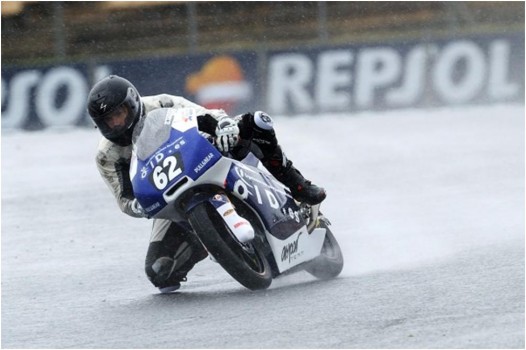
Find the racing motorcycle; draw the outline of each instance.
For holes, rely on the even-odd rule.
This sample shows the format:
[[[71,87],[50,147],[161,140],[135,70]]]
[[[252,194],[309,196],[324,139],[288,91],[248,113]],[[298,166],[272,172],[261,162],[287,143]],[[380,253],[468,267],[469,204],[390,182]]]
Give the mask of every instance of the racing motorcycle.
[[[197,116],[192,109],[177,109],[162,108],[150,112],[139,129],[139,133],[134,142],[130,173],[135,196],[149,217],[166,219],[189,224],[212,259],[217,262],[236,280],[248,289],[255,290],[268,288],[275,277],[304,269],[318,279],[330,279],[339,275],[343,267],[343,257],[337,241],[329,228],[330,222],[321,214],[319,205],[312,206],[297,202],[291,197],[289,189],[274,178],[251,152],[240,161],[222,155],[212,143],[197,129]]]

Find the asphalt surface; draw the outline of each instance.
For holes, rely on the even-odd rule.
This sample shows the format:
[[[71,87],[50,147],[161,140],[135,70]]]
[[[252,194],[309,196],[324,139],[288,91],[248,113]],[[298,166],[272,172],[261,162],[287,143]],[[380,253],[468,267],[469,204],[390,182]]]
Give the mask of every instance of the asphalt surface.
[[[148,242],[151,222],[123,216],[94,168],[94,153],[98,138],[95,130],[49,130],[45,132],[2,133],[2,348],[525,348],[524,321],[524,106],[501,106],[401,112],[347,116],[276,118],[277,132],[287,153],[307,176],[326,187],[329,195],[323,208],[343,249],[346,265],[339,278],[322,282],[304,272],[276,279],[268,290],[252,292],[242,287],[216,264],[208,259],[196,266],[179,292],[161,296],[144,276],[144,256]]]

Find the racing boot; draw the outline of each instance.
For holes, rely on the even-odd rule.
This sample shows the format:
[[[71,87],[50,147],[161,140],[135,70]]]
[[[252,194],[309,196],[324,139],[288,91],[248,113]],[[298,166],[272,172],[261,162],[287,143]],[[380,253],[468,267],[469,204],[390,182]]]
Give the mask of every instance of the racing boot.
[[[281,182],[289,188],[294,199],[298,201],[313,205],[321,203],[326,197],[326,193],[325,189],[315,185],[310,181],[304,178],[302,174],[292,165],[292,161],[288,160],[282,151],[280,146],[277,145],[272,155],[268,158],[262,161],[265,166],[277,180]]]
[[[278,179],[289,188],[294,199],[298,200],[297,201],[306,203],[310,205],[315,205],[321,203],[326,197],[326,193],[325,189],[311,183],[311,181],[305,179],[301,173],[290,163],[287,170],[283,174],[282,178]]]

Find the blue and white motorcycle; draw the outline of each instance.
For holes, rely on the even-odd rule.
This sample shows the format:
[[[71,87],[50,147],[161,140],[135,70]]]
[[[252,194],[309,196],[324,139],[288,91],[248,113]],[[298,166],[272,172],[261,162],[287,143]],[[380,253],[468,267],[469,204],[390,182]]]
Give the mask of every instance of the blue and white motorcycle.
[[[247,288],[254,290],[268,288],[274,277],[303,269],[320,279],[330,279],[339,275],[343,267],[343,258],[339,245],[329,228],[329,221],[319,212],[319,205],[311,206],[297,202],[292,198],[288,189],[271,175],[251,152],[241,161],[223,156],[208,139],[201,134],[197,127],[197,117],[192,109],[163,109],[152,110],[138,127],[138,135],[134,143],[130,172],[134,194],[149,217],[168,219],[172,221],[189,223],[205,249],[234,279]]]

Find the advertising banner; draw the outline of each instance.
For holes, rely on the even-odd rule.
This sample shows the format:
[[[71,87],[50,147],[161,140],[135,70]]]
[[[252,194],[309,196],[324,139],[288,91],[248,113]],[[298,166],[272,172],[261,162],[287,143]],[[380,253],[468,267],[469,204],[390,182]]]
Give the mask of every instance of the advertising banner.
[[[381,110],[397,108],[420,107],[517,101],[524,101],[524,33],[514,35],[434,40],[430,42],[404,42],[375,45],[356,45],[296,51],[291,50],[270,52],[268,56],[266,105],[270,113],[284,114],[315,113],[333,111],[344,111]]]
[[[32,68],[2,67],[2,129],[39,129],[50,127],[91,125],[86,110],[86,97],[93,83],[110,74],[117,74],[130,80],[143,96],[165,93],[182,96],[207,108],[222,108],[232,115],[260,108],[272,114],[287,115],[329,112],[346,112],[353,113],[366,110],[379,110],[487,103],[524,102],[524,32],[509,35],[468,37],[428,41],[397,42],[370,45],[366,44],[332,47],[271,51],[259,56],[251,51],[214,55],[194,55],[144,58],[131,60],[89,62],[77,64]]]
[[[185,97],[192,101],[209,108],[222,108],[232,114],[244,112],[252,108],[257,94],[255,87],[257,61],[254,53],[236,53],[225,55],[203,55],[157,58],[149,58],[125,61],[102,62],[92,67],[86,64],[55,66],[31,69],[2,68],[2,129],[20,128],[29,129],[77,125],[91,125],[86,108],[87,96],[92,85],[97,81],[110,74],[117,74],[131,81],[143,96],[166,93]]]

